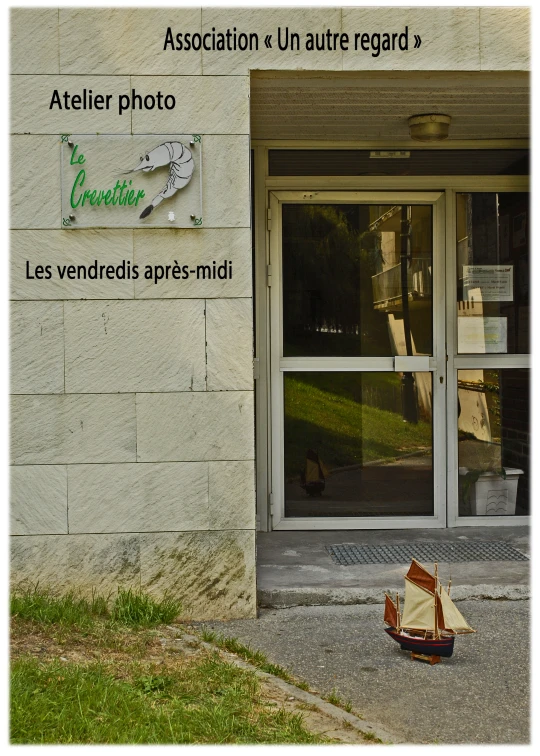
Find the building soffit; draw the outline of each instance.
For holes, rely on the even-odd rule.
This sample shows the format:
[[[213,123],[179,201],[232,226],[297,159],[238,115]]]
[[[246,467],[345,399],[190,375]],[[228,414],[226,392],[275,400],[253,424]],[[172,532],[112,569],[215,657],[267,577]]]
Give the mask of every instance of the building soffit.
[[[418,149],[422,144],[410,139],[407,120],[411,115],[430,112],[449,114],[452,118],[449,140],[439,144],[439,148],[456,142],[494,140],[518,140],[529,139],[530,75],[526,72],[301,72],[256,71],[251,74],[251,134],[253,140],[307,140],[409,143]]]

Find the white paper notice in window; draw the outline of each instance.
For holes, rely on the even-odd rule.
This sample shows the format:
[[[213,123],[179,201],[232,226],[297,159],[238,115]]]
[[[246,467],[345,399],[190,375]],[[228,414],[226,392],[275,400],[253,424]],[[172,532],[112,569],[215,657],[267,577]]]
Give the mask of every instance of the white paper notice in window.
[[[509,302],[513,301],[513,265],[463,265],[463,299],[467,301],[481,301],[485,302],[496,301],[504,301]]]
[[[472,317],[458,317],[458,353],[507,353],[507,317],[486,317],[472,316]]]

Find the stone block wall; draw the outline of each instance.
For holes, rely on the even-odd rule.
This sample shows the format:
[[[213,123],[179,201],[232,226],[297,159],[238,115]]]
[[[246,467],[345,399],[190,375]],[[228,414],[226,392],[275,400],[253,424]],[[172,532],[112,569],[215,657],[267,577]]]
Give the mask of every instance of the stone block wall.
[[[526,70],[528,66],[528,10],[524,8],[440,8],[265,8],[163,8],[20,8],[11,10],[11,282],[12,580],[29,580],[56,587],[111,592],[120,585],[148,590],[158,596],[169,590],[183,600],[186,614],[198,618],[242,617],[255,615],[255,533],[252,285],[249,176],[249,77],[251,69],[324,70],[377,70],[388,66],[405,70]],[[61,230],[59,135],[63,133],[138,134],[203,134],[203,229],[127,229]],[[90,263],[97,257],[112,263],[172,263],[180,252],[190,265],[227,257],[236,271],[232,281],[187,281],[180,287],[173,281],[31,281],[25,277],[25,260],[55,265]],[[263,37],[280,26],[322,33],[329,27],[351,33],[374,24],[378,27],[413,27],[424,41],[421,49],[404,59],[300,51],[288,53],[264,48]],[[167,92],[177,97],[175,111],[61,111],[48,109],[53,90],[79,92],[85,87],[106,94]],[[176,32],[233,27],[257,31],[262,44],[255,54],[162,51],[168,25]]]
[[[252,617],[255,612],[255,533],[252,284],[249,183],[249,75],[204,75],[200,53],[181,56],[162,53],[166,26],[201,30],[201,10],[14,9],[11,14],[12,52],[11,364],[12,500],[12,581],[28,580],[55,587],[114,592],[118,586],[142,588],[157,596],[169,591],[182,599],[187,617]],[[204,229],[124,229],[60,230],[60,137],[62,133],[140,134],[202,134]],[[27,280],[24,264],[89,264],[96,258],[111,264],[171,264],[180,257],[190,268],[214,260],[232,260],[234,275],[229,281],[121,281]],[[76,93],[85,88],[115,97],[130,92],[174,94],[178,106],[172,111],[57,111],[48,107],[54,89]]]

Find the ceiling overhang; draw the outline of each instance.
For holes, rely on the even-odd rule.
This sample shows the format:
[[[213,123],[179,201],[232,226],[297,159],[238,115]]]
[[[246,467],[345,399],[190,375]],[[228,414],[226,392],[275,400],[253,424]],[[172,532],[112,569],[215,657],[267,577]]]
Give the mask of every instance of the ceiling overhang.
[[[520,140],[529,138],[530,85],[528,72],[282,72],[258,71],[251,75],[251,134],[253,139],[260,140],[393,141],[418,145],[409,135],[408,117],[423,113],[444,113],[452,117],[448,142],[467,140]]]

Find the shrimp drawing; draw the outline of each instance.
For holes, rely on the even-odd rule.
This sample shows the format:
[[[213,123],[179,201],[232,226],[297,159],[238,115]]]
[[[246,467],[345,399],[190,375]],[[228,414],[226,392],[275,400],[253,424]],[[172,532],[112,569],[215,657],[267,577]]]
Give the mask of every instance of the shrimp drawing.
[[[194,161],[190,150],[180,142],[165,142],[152,150],[142,157],[138,166],[129,172],[130,173],[141,170],[145,173],[169,164],[169,174],[166,185],[163,190],[154,197],[150,205],[145,208],[139,217],[143,219],[150,215],[153,209],[165,199],[172,197],[178,190],[184,188],[191,180],[194,169]]]

